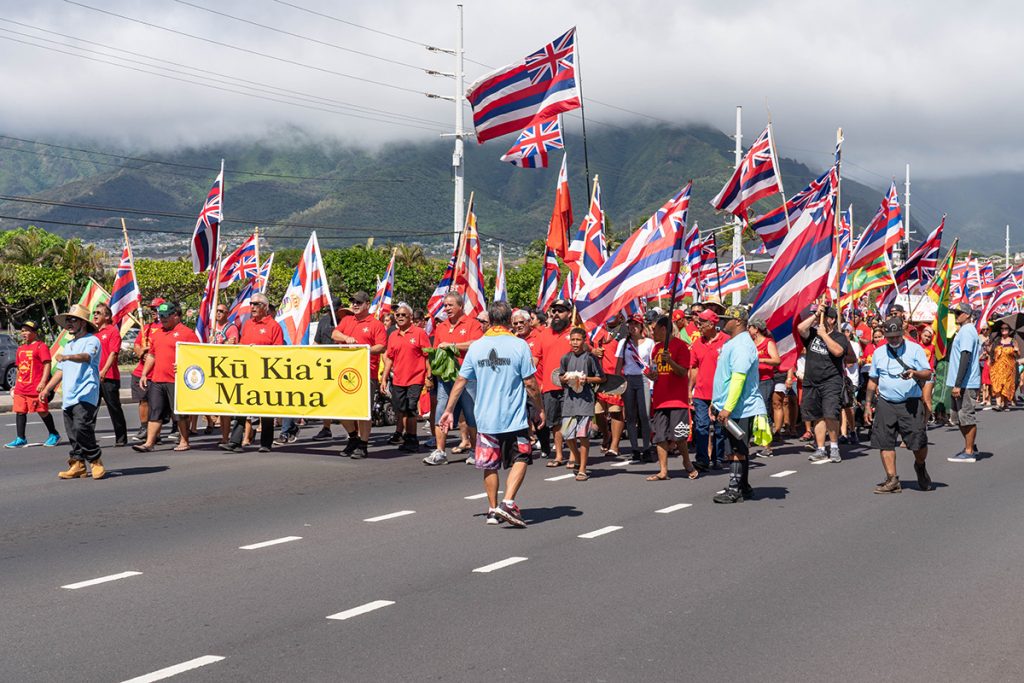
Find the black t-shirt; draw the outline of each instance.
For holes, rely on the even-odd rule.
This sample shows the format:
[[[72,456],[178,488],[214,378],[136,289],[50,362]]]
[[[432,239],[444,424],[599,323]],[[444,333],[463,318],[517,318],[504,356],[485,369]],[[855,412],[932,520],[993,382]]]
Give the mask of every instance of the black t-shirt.
[[[807,351],[805,360],[804,381],[810,384],[818,384],[830,381],[841,381],[845,374],[843,358],[847,354],[852,353],[852,349],[847,338],[836,329],[829,336],[843,348],[843,355],[836,357],[830,353],[825,343],[817,334],[817,326],[810,329],[807,336],[802,338]]]
[[[331,335],[335,326],[332,315],[328,312],[319,319],[314,337],[315,344],[320,345],[331,345],[337,343],[332,340]]]

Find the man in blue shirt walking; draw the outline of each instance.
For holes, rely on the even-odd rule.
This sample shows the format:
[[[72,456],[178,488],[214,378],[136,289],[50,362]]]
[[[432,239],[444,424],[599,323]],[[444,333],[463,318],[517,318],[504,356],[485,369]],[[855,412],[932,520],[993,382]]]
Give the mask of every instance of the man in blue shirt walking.
[[[503,520],[517,527],[527,526],[514,499],[525,477],[527,466],[532,463],[527,416],[526,399],[528,394],[538,412],[538,429],[544,425],[544,410],[530,347],[526,342],[510,332],[511,308],[506,302],[495,301],[488,308],[489,329],[468,347],[459,375],[452,388],[438,426],[442,434],[451,429],[454,422],[454,408],[459,405],[459,398],[469,382],[476,381],[475,412],[477,435],[474,457],[475,466],[484,472],[484,483],[489,505],[486,523],[496,525]],[[502,468],[508,469],[504,500],[498,505],[499,476],[497,471]]]
[[[871,425],[871,447],[880,449],[881,458],[886,477],[873,491],[878,494],[897,493],[902,490],[895,463],[895,448],[901,438],[915,457],[915,469],[920,490],[925,491],[931,490],[931,480],[926,470],[927,442],[925,415],[926,411],[921,399],[923,385],[932,375],[929,362],[923,348],[917,344],[907,343],[904,337],[904,324],[902,318],[894,317],[886,321],[882,328],[886,343],[876,348],[871,359],[864,414],[865,422]],[[877,391],[877,409],[874,400]]]
[[[965,441],[965,446],[961,452],[954,456],[947,458],[950,462],[961,462],[972,463],[976,461],[975,443],[977,434],[976,415],[978,396],[981,385],[981,341],[973,322],[973,309],[966,303],[961,303],[949,309],[955,314],[959,329],[950,348],[946,383],[951,389],[953,419],[959,427]]]
[[[65,314],[55,316],[55,321],[71,335],[71,340],[53,357],[58,369],[44,389],[44,395],[50,395],[59,383],[62,388],[62,405],[65,427],[71,445],[69,469],[58,474],[61,479],[73,479],[88,476],[87,462],[94,481],[106,477],[106,471],[101,460],[101,451],[95,436],[96,417],[100,393],[100,377],[99,370],[101,346],[87,308],[76,304]]]
[[[715,503],[726,504],[736,503],[753,497],[753,490],[748,481],[749,465],[749,441],[753,432],[754,417],[767,415],[766,407],[759,390],[757,348],[748,331],[748,312],[744,307],[736,305],[729,307],[721,318],[724,322],[723,331],[732,338],[722,347],[715,373],[711,409],[725,429],[727,436],[725,459],[729,462],[730,474],[728,488],[713,498]]]

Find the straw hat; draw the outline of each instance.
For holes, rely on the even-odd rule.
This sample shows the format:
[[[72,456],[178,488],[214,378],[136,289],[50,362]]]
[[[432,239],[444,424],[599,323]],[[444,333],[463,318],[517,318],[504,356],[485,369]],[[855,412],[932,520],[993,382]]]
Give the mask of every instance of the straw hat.
[[[76,318],[85,322],[89,331],[95,333],[97,329],[90,319],[91,316],[89,311],[86,307],[79,304],[74,304],[67,313],[58,315],[54,318],[57,324],[64,327],[69,318]]]

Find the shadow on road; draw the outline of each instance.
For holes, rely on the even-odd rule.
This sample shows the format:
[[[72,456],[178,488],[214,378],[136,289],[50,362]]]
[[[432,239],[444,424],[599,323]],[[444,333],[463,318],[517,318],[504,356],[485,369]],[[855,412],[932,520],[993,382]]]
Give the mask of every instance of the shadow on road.
[[[573,506],[557,506],[548,508],[530,508],[522,511],[524,519],[527,523],[532,525],[555,520],[564,517],[576,517],[580,516],[584,513]]]
[[[754,489],[754,501],[767,499],[774,500],[781,500],[786,498],[788,494],[788,487],[766,486],[756,486]]]
[[[164,466],[141,467],[125,468],[108,471],[108,477],[115,477],[141,475],[157,473],[171,469],[169,466],[163,465]]]

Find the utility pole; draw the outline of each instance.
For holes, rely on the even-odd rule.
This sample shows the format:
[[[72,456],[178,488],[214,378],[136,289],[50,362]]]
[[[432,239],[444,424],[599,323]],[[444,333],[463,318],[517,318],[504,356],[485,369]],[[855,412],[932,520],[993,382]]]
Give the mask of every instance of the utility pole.
[[[1006,227],[1005,238],[1005,268],[1008,269],[1011,267],[1010,256],[1010,227],[1007,223]]]
[[[910,227],[911,205],[911,193],[910,188],[911,184],[910,177],[910,164],[906,163],[905,180],[904,225],[904,239],[905,243],[904,260],[911,252],[910,247],[911,225]]]
[[[735,157],[735,168],[739,168],[742,158],[742,106],[736,106]],[[734,220],[734,229],[732,249],[732,263],[740,258],[742,251],[742,223],[737,216]],[[741,299],[741,294],[738,292],[733,292],[731,296],[731,304],[738,305]]]
[[[452,160],[454,195],[453,228],[453,241],[456,246],[463,228],[465,205],[464,166],[464,138],[468,136],[464,128],[463,102],[465,98],[463,27],[463,4],[457,4],[457,25],[456,48],[452,50],[430,46],[426,47],[429,51],[447,54],[455,57],[455,72],[450,73],[428,70],[428,74],[454,78],[455,84],[454,97],[427,93],[427,97],[452,101],[455,105],[455,129],[453,134],[442,134],[442,137],[453,137],[455,142]]]

